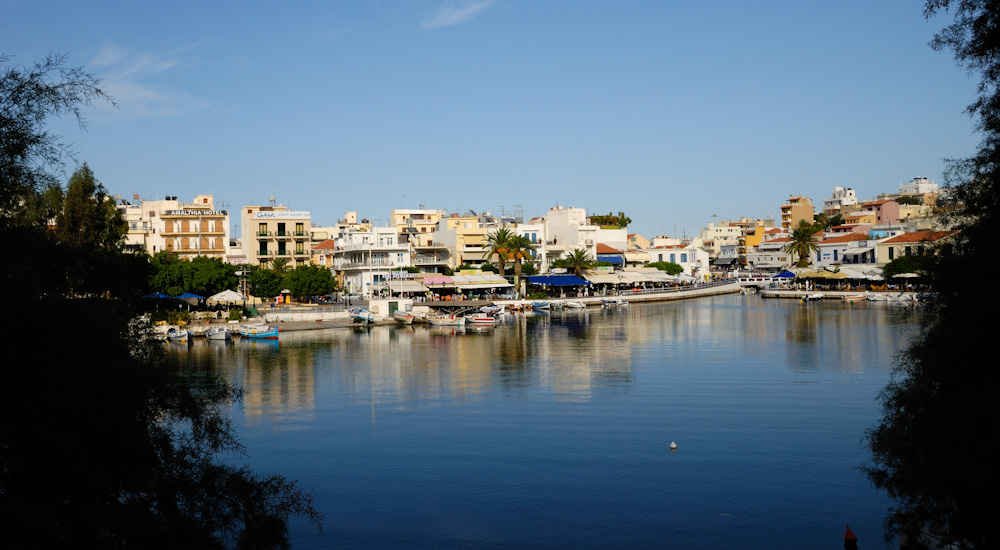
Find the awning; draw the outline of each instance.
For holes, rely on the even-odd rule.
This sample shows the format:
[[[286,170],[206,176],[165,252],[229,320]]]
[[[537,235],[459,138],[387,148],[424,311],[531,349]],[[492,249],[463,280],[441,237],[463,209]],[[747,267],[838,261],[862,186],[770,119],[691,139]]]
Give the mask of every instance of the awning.
[[[711,264],[719,266],[726,265],[730,265],[737,262],[737,258],[733,257],[729,258],[724,258],[720,257],[712,260]]]
[[[606,255],[602,254],[597,254],[597,261],[602,262],[607,262],[614,265],[620,265],[624,263],[622,256],[616,254],[614,255],[610,254]]]
[[[642,262],[646,263],[650,262],[650,257],[648,253],[644,251],[625,251],[624,254],[625,260],[628,262]]]
[[[575,275],[560,275],[545,275],[527,276],[526,279],[533,284],[542,284],[554,286],[569,286],[590,285],[592,282],[580,278]]]
[[[427,292],[428,288],[418,281],[414,280],[390,280],[375,285],[376,288],[388,288],[392,292],[422,293]]]

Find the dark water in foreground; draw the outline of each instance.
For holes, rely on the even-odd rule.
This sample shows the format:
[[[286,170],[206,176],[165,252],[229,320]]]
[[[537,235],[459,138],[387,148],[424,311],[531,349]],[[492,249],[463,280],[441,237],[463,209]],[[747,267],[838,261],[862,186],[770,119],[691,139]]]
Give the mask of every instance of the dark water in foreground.
[[[880,417],[875,397],[888,380],[893,356],[907,341],[916,319],[887,304],[807,303],[735,295],[684,302],[515,316],[492,331],[478,332],[421,327],[324,330],[282,334],[280,346],[238,340],[230,344],[197,342],[189,349],[172,351],[178,360],[212,364],[247,392],[244,407],[232,412],[253,465],[260,473],[277,472],[312,489],[324,518],[323,535],[299,520],[292,525],[294,548],[572,547],[577,548],[842,548],[845,522],[859,537],[860,548],[883,548],[881,525],[888,502],[856,469],[868,458],[860,443],[864,431]]]

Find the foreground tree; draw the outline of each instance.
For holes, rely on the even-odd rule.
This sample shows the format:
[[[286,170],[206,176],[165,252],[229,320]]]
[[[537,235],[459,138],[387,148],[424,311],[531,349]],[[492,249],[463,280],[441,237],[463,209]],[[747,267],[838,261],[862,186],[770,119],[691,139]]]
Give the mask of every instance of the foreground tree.
[[[310,496],[280,476],[261,477],[234,462],[243,450],[223,411],[240,393],[197,367],[184,374],[164,362],[163,349],[138,314],[139,293],[148,274],[136,266],[149,265],[144,256],[120,253],[110,238],[104,246],[57,235],[34,205],[45,204],[65,149],[45,129],[44,121],[51,115],[78,114],[81,102],[102,96],[94,78],[77,69],[63,69],[62,58],[51,58],[33,69],[5,68],[0,74],[0,236],[14,261],[0,262],[0,283],[18,290],[18,314],[0,316],[0,330],[19,339],[5,354],[3,396],[0,400],[0,507],[5,545],[15,548],[286,548],[290,515],[304,515],[318,521]],[[96,192],[76,189],[81,204],[103,205]],[[70,331],[37,330],[58,320],[75,327]]]
[[[933,528],[964,548],[1000,548],[1000,504],[997,499],[998,475],[992,446],[1000,426],[993,393],[1000,383],[1000,374],[987,357],[982,346],[997,336],[1000,326],[996,313],[1000,304],[1000,294],[977,284],[979,275],[995,271],[993,243],[1000,202],[996,187],[1000,177],[1000,7],[996,0],[929,0],[925,5],[925,16],[932,17],[944,12],[955,17],[930,43],[936,49],[952,49],[960,66],[980,76],[978,96],[968,108],[982,136],[978,151],[970,158],[950,162],[946,177],[952,202],[945,210],[955,213],[952,225],[962,231],[926,262],[926,272],[937,297],[925,308],[921,333],[899,358],[892,379],[881,396],[884,418],[866,434],[873,461],[865,467],[868,478],[894,500],[893,512],[887,519],[888,534],[916,537],[923,528]]]

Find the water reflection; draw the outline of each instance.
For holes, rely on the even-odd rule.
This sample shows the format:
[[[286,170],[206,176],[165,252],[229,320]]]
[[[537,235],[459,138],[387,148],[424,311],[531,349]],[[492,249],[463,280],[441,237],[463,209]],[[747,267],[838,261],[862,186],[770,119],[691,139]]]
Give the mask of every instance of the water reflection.
[[[213,366],[246,391],[244,405],[248,418],[313,411],[325,390],[333,387],[338,398],[391,405],[446,400],[474,400],[483,394],[498,392],[515,399],[541,394],[556,402],[587,401],[599,392],[628,393],[636,385],[635,358],[668,368],[690,365],[733,368],[763,364],[780,365],[798,374],[856,373],[868,368],[887,369],[893,353],[905,343],[913,318],[884,304],[794,303],[740,296],[697,302],[639,305],[615,308],[558,311],[544,314],[508,315],[499,326],[473,329],[464,327],[386,326],[282,333],[280,342],[238,339],[231,343],[196,341],[188,348],[170,351],[182,363]]]

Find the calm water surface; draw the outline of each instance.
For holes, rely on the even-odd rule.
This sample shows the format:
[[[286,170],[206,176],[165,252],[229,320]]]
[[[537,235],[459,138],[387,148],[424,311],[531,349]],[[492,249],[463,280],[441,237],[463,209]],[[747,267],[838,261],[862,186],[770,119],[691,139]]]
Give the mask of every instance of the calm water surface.
[[[260,472],[277,472],[312,489],[324,518],[322,535],[301,520],[292,524],[294,548],[564,547],[841,548],[845,522],[859,536],[861,548],[883,548],[881,525],[888,502],[856,469],[868,458],[860,443],[864,430],[880,418],[875,397],[888,380],[893,357],[913,333],[914,318],[887,304],[806,303],[735,295],[682,302],[511,316],[503,326],[483,332],[421,327],[322,330],[282,334],[280,345],[263,342],[196,343],[189,349],[171,351],[178,361],[211,366],[246,391],[245,403],[232,412],[253,466]]]

